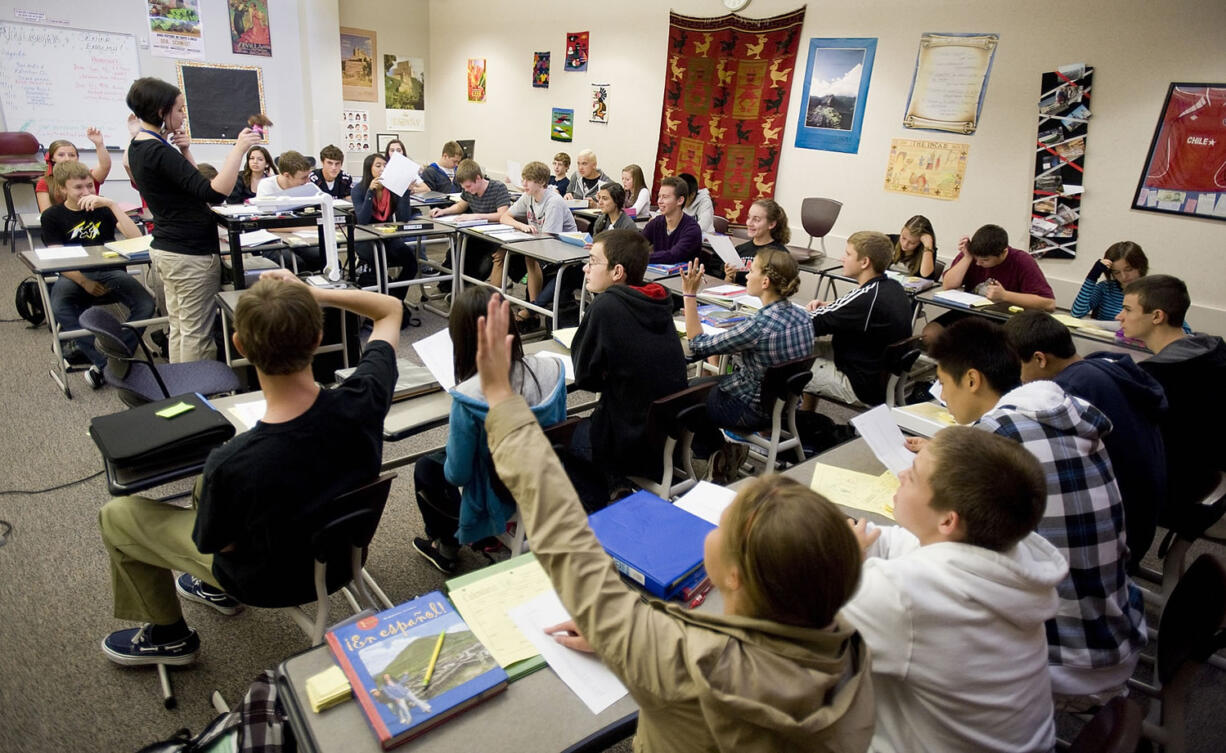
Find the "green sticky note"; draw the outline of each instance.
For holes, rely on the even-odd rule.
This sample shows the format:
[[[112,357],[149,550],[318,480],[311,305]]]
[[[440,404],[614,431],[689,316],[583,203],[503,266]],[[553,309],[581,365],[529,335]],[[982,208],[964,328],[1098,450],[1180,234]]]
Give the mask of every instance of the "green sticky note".
[[[186,402],[180,401],[179,403],[167,407],[157,412],[157,416],[168,419],[173,418],[183,413],[194,410],[195,406]]]

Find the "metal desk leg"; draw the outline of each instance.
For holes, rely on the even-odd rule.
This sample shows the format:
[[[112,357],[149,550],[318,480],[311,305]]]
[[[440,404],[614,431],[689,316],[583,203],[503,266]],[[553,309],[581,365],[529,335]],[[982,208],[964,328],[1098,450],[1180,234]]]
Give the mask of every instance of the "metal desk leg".
[[[38,287],[43,304],[47,325],[53,337],[53,349],[57,366],[49,371],[49,375],[57,384],[67,399],[72,399],[71,391],[67,379],[67,367],[64,357],[60,332],[60,327],[51,304],[50,291],[45,275],[35,275],[39,283]]]

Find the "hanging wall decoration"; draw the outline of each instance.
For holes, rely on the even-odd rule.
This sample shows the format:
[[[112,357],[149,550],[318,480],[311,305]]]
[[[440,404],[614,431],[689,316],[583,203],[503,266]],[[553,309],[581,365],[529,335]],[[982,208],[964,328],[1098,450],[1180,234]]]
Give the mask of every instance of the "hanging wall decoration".
[[[977,128],[999,34],[945,34],[923,33],[921,38],[912,85],[903,120],[904,127],[972,134]]]
[[[553,108],[551,116],[550,133],[551,140],[562,142],[569,142],[573,141],[574,116],[574,110],[565,108]]]
[[[1132,208],[1222,220],[1226,219],[1226,84],[1172,83],[1169,87],[1133,202]]]
[[[609,95],[610,85],[603,83],[591,83],[592,91],[590,121],[595,123],[608,124],[609,120]]]
[[[467,62],[467,101],[481,103],[485,102],[487,82],[486,73],[486,58],[470,58]]]
[[[543,52],[534,52],[532,83],[533,87],[540,88],[548,88],[549,84],[550,68],[550,61],[551,53],[547,51]]]
[[[892,139],[884,188],[888,191],[938,199],[953,200],[958,198],[966,168],[969,145],[964,143],[915,140],[907,139]]]
[[[345,152],[369,152],[372,148],[372,144],[376,143],[371,130],[368,111],[345,109],[342,114],[342,139]]]
[[[1042,75],[1041,92],[1039,101],[1034,183],[1030,217],[1030,254],[1040,257],[1075,258],[1084,181],[1084,165],[1093,69],[1083,64],[1065,66]]]
[[[340,33],[343,100],[355,101],[378,102],[378,94],[375,84],[375,76],[376,32],[354,28],[340,27]]]
[[[666,58],[666,79],[653,184],[658,186],[662,178],[687,172],[697,177],[700,187],[708,189],[717,213],[732,222],[744,222],[753,200],[773,196],[798,45],[805,14],[804,8],[763,20],[732,15],[714,18],[697,18],[671,13]]]
[[[387,128],[397,131],[425,131],[424,114],[425,91],[424,60],[420,58],[406,57],[384,54],[383,61],[384,98],[386,111],[385,122]]]
[[[815,39],[810,40],[803,96],[795,143],[797,147],[849,153],[857,153],[877,40],[873,38],[847,39]]]
[[[147,2],[147,13],[150,32],[150,51],[153,56],[201,60],[205,59],[201,20],[199,9],[199,0],[180,0],[173,4],[157,2]]]
[[[230,33],[233,53],[238,54],[272,57],[267,0],[228,0],[228,11],[230,23]]]
[[[586,71],[589,59],[589,32],[568,33],[566,39],[566,56],[564,68],[567,71]]]

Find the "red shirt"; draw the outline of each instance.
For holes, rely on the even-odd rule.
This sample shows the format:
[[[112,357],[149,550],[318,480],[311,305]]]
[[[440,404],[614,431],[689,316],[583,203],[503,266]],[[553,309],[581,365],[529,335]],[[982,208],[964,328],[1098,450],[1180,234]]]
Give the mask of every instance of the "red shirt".
[[[995,279],[1005,290],[1011,292],[1036,295],[1054,300],[1055,296],[1036,261],[1026,252],[1010,247],[1003,262],[993,268],[984,268],[972,262],[963,279],[963,290],[983,295],[986,281]],[[956,266],[962,258],[963,254],[959,253],[952,262],[951,267]]]
[[[1173,92],[1164,118],[1162,135],[1155,151],[1145,183],[1149,187],[1184,190],[1218,192],[1226,190],[1226,138],[1222,138],[1223,125],[1226,121],[1226,90],[1209,88],[1202,93],[1198,90],[1188,91],[1177,89]]]

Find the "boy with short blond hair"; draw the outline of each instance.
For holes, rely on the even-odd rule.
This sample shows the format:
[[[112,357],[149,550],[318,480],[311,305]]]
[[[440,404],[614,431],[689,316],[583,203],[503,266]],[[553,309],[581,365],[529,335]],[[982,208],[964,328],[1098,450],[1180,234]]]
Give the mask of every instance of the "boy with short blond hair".
[[[879,232],[859,231],[849,236],[844,253],[842,274],[856,280],[857,288],[831,303],[813,300],[805,307],[811,312],[816,340],[815,353],[818,357],[813,367],[813,377],[805,389],[806,393],[825,397],[849,404],[877,405],[886,401],[883,358],[886,347],[911,335],[912,303],[900,284],[886,276],[885,271],[893,259],[893,245],[887,236]]]
[[[852,525],[864,549],[865,559],[859,590],[842,611],[869,644],[877,713],[873,750],[953,752],[960,751],[1050,751],[1054,742],[1053,708],[1044,623],[1057,613],[1057,585],[1067,576],[1068,566],[1054,546],[1035,532],[1046,503],[1046,481],[1038,461],[1018,443],[966,427],[949,427],[938,433],[917,455],[911,468],[901,474],[894,512],[898,525],[870,528],[863,522]]]
[[[479,164],[470,158],[460,161],[456,169],[455,180],[462,189],[461,197],[448,208],[433,208],[430,213],[431,217],[443,217],[456,215],[458,219],[483,219],[489,222],[497,222],[511,205],[510,193],[505,184],[499,181],[488,181]],[[493,266],[493,255],[501,246],[497,241],[469,237],[463,240],[466,245],[464,274],[488,280]],[[440,290],[450,292],[450,280],[440,283]],[[451,267],[451,254],[449,251],[444,261],[444,266]]]
[[[558,193],[548,190],[549,169],[541,162],[532,160],[523,166],[520,176],[524,191],[519,197],[499,218],[500,222],[524,232],[536,234],[552,234],[577,231],[577,225],[569,208]],[[528,299],[540,305],[544,305],[538,299],[543,287],[542,269],[536,260],[524,257],[523,262],[527,272]],[[499,248],[493,255],[493,266],[489,281],[501,286],[503,273],[503,263],[507,252],[505,248]],[[553,285],[549,289],[549,306],[553,305]]]
[[[110,199],[95,193],[95,182],[89,168],[77,161],[61,161],[53,167],[51,179],[57,194],[65,198],[63,203],[54,204],[41,214],[41,237],[46,246],[74,245],[89,246],[101,245],[115,240],[115,230],[119,229],[125,238],[134,238],[141,234],[135,223]],[[137,279],[122,269],[83,271],[68,271],[61,274],[51,289],[50,304],[61,330],[80,329],[79,316],[91,306],[120,303],[126,307],[132,320],[145,320],[153,317],[155,310],[154,299]],[[105,381],[103,373],[107,360],[95,347],[93,335],[85,335],[73,341],[78,352],[88,359],[90,366],[83,376],[91,389],[98,389]],[[125,329],[123,338],[134,351],[138,346],[139,335]]]
[[[1048,482],[1046,511],[1037,532],[1054,544],[1069,563],[1069,576],[1059,584],[1060,607],[1055,617],[1048,621],[1047,634],[1053,693],[1062,697],[1094,696],[1100,702],[1122,691],[1147,641],[1142,596],[1125,571],[1129,556],[1123,523],[1125,514],[1103,437],[1112,428],[1109,419],[1097,407],[1068,394],[1056,382],[1038,381],[1021,385],[1021,365],[1001,326],[982,317],[972,316],[945,329],[930,346],[929,355],[936,361],[942,396],[955,420],[1015,440],[1040,460]]]
[[[571,163],[571,158],[569,154],[565,152],[559,152],[552,158],[552,173],[549,178],[549,186],[555,189],[559,195],[565,196],[569,192],[570,181],[567,175],[567,171],[570,167]]]

